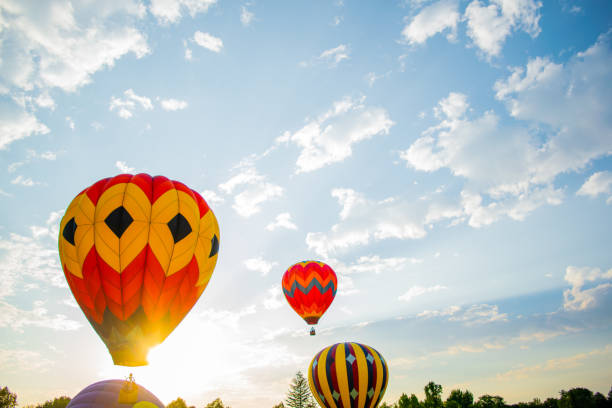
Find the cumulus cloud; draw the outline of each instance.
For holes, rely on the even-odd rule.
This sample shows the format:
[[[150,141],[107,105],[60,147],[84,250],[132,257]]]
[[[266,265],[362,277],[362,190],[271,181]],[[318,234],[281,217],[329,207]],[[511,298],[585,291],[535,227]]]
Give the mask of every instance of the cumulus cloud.
[[[49,128],[38,120],[33,114],[25,111],[18,111],[2,105],[0,111],[0,150],[5,150],[11,143],[30,136],[39,134],[43,135],[50,132]]]
[[[273,231],[280,228],[288,229],[293,230],[297,230],[297,226],[292,221],[290,213],[286,212],[285,213],[281,213],[277,215],[274,222],[270,223],[266,226],[266,230]]]
[[[340,162],[352,155],[352,145],[382,134],[388,134],[391,127],[394,123],[385,109],[377,107],[369,107],[364,104],[365,98],[356,99],[346,98],[334,103],[332,108],[315,119],[311,120],[301,129],[294,133],[286,132],[277,139],[277,143],[292,143],[298,146],[301,151],[296,163],[297,167],[296,173],[308,172],[316,170],[333,163]]]
[[[39,183],[32,180],[31,178],[22,176],[23,175],[19,175],[12,180],[11,179],[11,184],[24,186],[27,187],[31,187]]]
[[[607,202],[608,204],[612,204],[612,172],[608,171],[603,171],[601,172],[597,172],[591,175],[585,182],[577,192],[576,195],[582,195],[589,196],[593,198],[598,196],[601,194],[608,195]]]
[[[361,193],[351,189],[341,188],[335,188],[331,193],[341,206],[340,215],[340,222],[334,225],[328,233],[314,232],[309,232],[306,237],[307,247],[323,257],[354,246],[365,245],[371,242],[392,238],[399,239],[422,239],[426,234],[423,224],[424,215],[426,210],[422,203],[414,203],[396,199],[392,197],[379,201],[370,200]]]
[[[535,38],[540,32],[539,21],[540,17],[539,10],[542,6],[542,2],[531,0],[519,0],[515,1],[491,0],[488,5],[484,5],[480,0],[474,0],[466,8],[464,17],[467,21],[467,32],[474,44],[489,57],[499,55],[505,39],[510,35],[512,31],[521,30]]]
[[[223,43],[221,39],[213,36],[211,34],[202,32],[200,31],[196,31],[193,38],[193,41],[200,46],[214,52],[219,53],[223,47]]]
[[[136,168],[130,167],[128,166],[126,162],[122,161],[116,161],[115,165],[118,170],[123,173],[133,173],[135,169]]]
[[[145,16],[145,11],[141,3],[136,1],[114,2],[84,2],[73,8],[73,3],[67,0],[58,0],[45,2],[8,0],[0,5],[3,22],[3,38],[15,45],[11,47],[3,47],[0,54],[3,63],[0,69],[0,75],[17,88],[29,91],[36,87],[43,88],[57,87],[67,91],[74,91],[79,87],[91,82],[91,76],[100,69],[113,66],[116,60],[131,52],[140,58],[150,52],[144,35],[135,26],[135,21]],[[114,24],[109,24],[109,19],[112,15]],[[48,105],[49,101],[40,101]]]
[[[423,260],[414,258],[398,257],[381,258],[379,255],[372,255],[370,256],[361,256],[354,262],[349,264],[345,264],[339,261],[334,262],[334,268],[338,273],[345,274],[370,273],[379,274],[386,272],[391,272],[404,270],[409,265],[418,264],[423,262]]]
[[[268,181],[266,177],[258,173],[256,167],[251,163],[242,163],[239,167],[239,172],[224,183],[220,184],[219,188],[227,194],[231,194],[238,191],[234,196],[234,201],[232,208],[240,215],[247,218],[261,211],[261,205],[266,202],[272,199],[283,195],[283,188]]]
[[[342,61],[349,58],[349,51],[348,46],[344,44],[337,45],[337,47],[326,50],[321,53],[318,58],[320,61],[327,62],[332,66],[336,66]]]
[[[267,290],[267,296],[264,300],[263,304],[264,304],[265,309],[270,310],[278,309],[284,305],[281,294],[283,293],[281,285],[275,285]]]
[[[54,316],[50,316],[42,301],[35,301],[32,310],[27,311],[20,309],[4,301],[0,301],[0,327],[8,327],[18,332],[23,332],[25,327],[29,326],[34,327],[46,328],[58,331],[71,331],[76,330],[82,326],[79,322],[68,319],[65,315],[57,314]]]
[[[191,17],[195,17],[197,14],[207,12],[210,7],[216,3],[216,0],[151,0],[149,10],[157,19],[162,24],[176,23],[181,19],[185,10],[188,12]]]
[[[222,204],[225,201],[223,197],[222,197],[214,191],[212,190],[204,190],[200,193],[207,203],[210,205]]]
[[[171,99],[162,99],[160,103],[161,103],[162,110],[163,109],[167,111],[173,111],[182,110],[186,108],[187,108],[188,104],[186,101],[169,98]]]
[[[266,260],[260,256],[256,258],[250,258],[244,261],[243,263],[246,268],[251,271],[259,272],[262,276],[266,276],[278,263]]]
[[[556,64],[546,59],[538,58],[530,60],[525,68],[514,68],[508,78],[497,81],[494,87],[498,99],[504,102],[515,121],[505,124],[493,110],[474,116],[465,95],[453,92],[440,101],[434,112],[440,123],[426,130],[407,150],[400,152],[400,156],[410,167],[422,171],[431,172],[447,167],[454,175],[467,181],[456,206],[447,208],[446,214],[435,214],[433,218],[442,216],[461,221],[465,219],[471,226],[478,227],[490,224],[505,215],[520,221],[541,205],[556,205],[562,202],[565,193],[553,185],[557,175],[582,169],[592,160],[608,155],[612,148],[612,109],[606,101],[612,78],[612,72],[601,68],[612,64],[609,35],[599,37],[597,43],[584,52],[577,53],[564,65]],[[535,139],[531,130],[535,127],[541,130],[539,137]],[[599,176],[593,180],[593,186],[598,180]],[[587,186],[582,192],[589,191]]]
[[[0,366],[9,373],[13,371],[22,371],[22,370],[34,372],[47,372],[53,365],[53,361],[39,353],[31,350],[19,349],[8,349],[0,348]]]
[[[402,31],[403,38],[411,44],[423,44],[430,37],[448,30],[447,38],[453,41],[456,37],[456,33],[457,25],[460,19],[457,0],[441,0],[430,5],[422,9],[417,15],[410,19],[410,22],[406,25]]]
[[[580,311],[589,309],[595,307],[598,303],[599,299],[612,288],[612,283],[608,282],[602,283],[587,289],[584,288],[585,284],[603,280],[612,280],[612,268],[606,272],[602,272],[599,268],[567,266],[566,270],[565,279],[572,287],[564,291],[564,309],[570,311]]]
[[[241,10],[240,20],[243,26],[249,26],[252,21],[253,21],[254,17],[254,13],[250,11],[245,7],[247,6],[243,6],[242,5]]]
[[[109,106],[109,110],[112,111],[117,110],[117,114],[123,119],[127,119],[131,118],[136,107],[139,106],[145,110],[153,110],[153,105],[150,98],[138,95],[131,89],[127,89],[124,93],[124,98],[120,98],[112,97]]]
[[[415,286],[411,287],[408,291],[398,297],[398,300],[408,302],[412,300],[413,298],[424,295],[424,294],[429,293],[436,292],[442,290],[447,289],[447,287],[439,285],[434,285],[436,286],[427,287]]]

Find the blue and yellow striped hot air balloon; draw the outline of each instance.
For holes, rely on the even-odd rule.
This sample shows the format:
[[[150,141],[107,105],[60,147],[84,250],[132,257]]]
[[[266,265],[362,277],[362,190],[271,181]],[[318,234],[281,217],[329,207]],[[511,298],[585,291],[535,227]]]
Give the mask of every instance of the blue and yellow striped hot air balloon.
[[[310,365],[308,374],[310,387],[313,395],[321,407],[330,408],[375,408],[382,400],[388,381],[388,366],[380,353],[371,347],[362,344],[351,342],[335,344],[325,348],[316,354]]]

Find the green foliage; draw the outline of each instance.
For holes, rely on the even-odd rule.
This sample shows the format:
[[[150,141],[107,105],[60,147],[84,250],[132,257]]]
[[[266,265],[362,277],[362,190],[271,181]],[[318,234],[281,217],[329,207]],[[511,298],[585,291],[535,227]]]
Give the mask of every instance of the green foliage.
[[[402,394],[399,399],[397,404],[397,408],[421,408],[421,404],[415,394],[411,394],[410,398],[406,394]]]
[[[574,388],[567,391],[563,390],[560,392],[561,396],[558,403],[559,408],[595,408],[595,402],[594,397],[592,391],[585,388]]]
[[[166,407],[167,408],[188,408],[186,402],[180,397],[175,400],[169,403]]]
[[[65,408],[69,403],[71,399],[72,398],[70,398],[66,396],[61,396],[61,397],[50,400],[42,404],[37,406],[36,408]]]
[[[431,380],[424,388],[425,394],[425,399],[423,402],[423,408],[442,408],[443,404],[441,396],[442,394],[442,385],[436,384]]]
[[[3,387],[5,388],[0,389],[0,408],[15,408],[17,404],[17,396],[15,393],[11,393],[7,386]]]
[[[230,408],[232,407],[226,406],[222,403],[222,402],[220,398],[216,398],[215,400],[208,404],[207,404],[205,408]]]
[[[316,406],[309,387],[307,379],[304,376],[301,371],[298,371],[290,386],[285,403],[287,407],[294,408],[315,408]]]
[[[283,402],[281,402],[276,405],[271,408],[285,408]]]
[[[477,408],[502,408],[507,407],[502,397],[498,396],[493,396],[486,394],[481,396],[474,406]]]
[[[473,408],[473,395],[470,391],[466,390],[464,392],[458,389],[454,389],[456,390],[452,390],[447,399],[445,405],[446,408]]]

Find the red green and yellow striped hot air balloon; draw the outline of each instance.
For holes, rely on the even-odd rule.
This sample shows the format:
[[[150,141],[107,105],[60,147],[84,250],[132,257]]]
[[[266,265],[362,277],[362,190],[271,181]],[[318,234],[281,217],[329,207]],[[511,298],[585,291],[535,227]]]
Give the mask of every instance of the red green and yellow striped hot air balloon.
[[[121,174],[115,177],[100,180],[77,195],[70,204],[60,224],[59,249],[61,263],[71,291],[89,321],[108,349],[116,365],[139,366],[148,364],[146,358],[149,348],[161,343],[183,319],[206,288],[216,263],[219,246],[219,226],[213,213],[200,194],[181,183],[159,176]]]
[[[387,364],[381,354],[373,348],[362,344],[351,342],[335,344],[325,348],[315,355],[309,367],[308,375],[311,391],[320,406],[326,408],[375,408],[382,400],[388,381],[389,376]]]
[[[335,272],[327,264],[317,261],[303,261],[293,265],[287,269],[282,278],[282,285],[284,294],[288,302],[298,315],[304,319],[306,323],[313,326],[310,332],[311,336],[315,334],[314,326],[329,307],[334,299],[337,289],[337,278]]]

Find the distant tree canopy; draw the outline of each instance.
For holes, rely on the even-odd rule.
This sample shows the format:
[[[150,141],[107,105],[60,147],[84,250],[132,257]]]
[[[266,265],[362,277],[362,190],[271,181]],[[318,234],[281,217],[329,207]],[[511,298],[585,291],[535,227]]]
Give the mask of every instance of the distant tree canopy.
[[[225,406],[220,398],[216,398],[215,400],[205,406],[205,408],[230,408],[232,407],[226,406]]]
[[[167,408],[189,408],[186,403],[183,399],[179,397],[175,400],[169,403],[166,407]]]
[[[66,396],[60,396],[62,397],[55,398],[52,400],[47,401],[41,405],[37,405],[36,408],[64,408],[68,405],[71,400],[72,399]]]
[[[11,393],[7,386],[3,387],[5,388],[0,389],[0,408],[15,408],[17,404],[17,396],[15,393]]]

